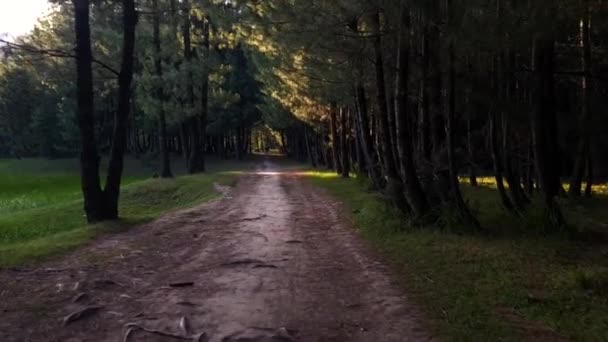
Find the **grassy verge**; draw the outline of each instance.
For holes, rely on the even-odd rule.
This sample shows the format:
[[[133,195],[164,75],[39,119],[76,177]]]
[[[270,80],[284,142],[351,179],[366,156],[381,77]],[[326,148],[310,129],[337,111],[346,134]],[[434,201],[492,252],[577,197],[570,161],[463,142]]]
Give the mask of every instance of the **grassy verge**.
[[[403,217],[385,204],[377,194],[366,192],[364,185],[355,180],[343,180],[323,174],[314,174],[311,178],[313,183],[326,189],[352,210],[352,217],[361,234],[389,259],[402,277],[405,286],[432,320],[438,334],[447,340],[465,341],[524,340],[554,340],[557,335],[575,340],[596,341],[608,340],[608,248],[606,244],[589,241],[573,241],[556,236],[545,237],[532,233],[540,216],[534,207],[528,217],[521,219],[511,217],[502,210],[497,202],[498,195],[491,189],[485,188],[474,189],[465,187],[465,193],[483,224],[495,232],[489,236],[462,235],[429,228],[411,227]],[[567,218],[580,229],[605,227],[608,219],[605,209],[606,199],[599,199],[583,205],[565,203]]]
[[[236,174],[220,171],[217,166],[212,173],[195,176],[184,176],[169,180],[155,179],[144,179],[143,173],[135,174],[128,172],[121,196],[120,207],[121,221],[88,226],[83,214],[78,175],[71,171],[42,169],[39,173],[34,167],[30,173],[26,165],[40,163],[32,160],[22,163],[18,163],[19,167],[14,168],[15,161],[0,163],[0,188],[4,189],[0,197],[0,267],[14,266],[39,260],[70,249],[89,241],[102,232],[121,230],[133,225],[151,220],[169,211],[183,208],[207,201],[217,196],[213,183],[232,184],[236,178]],[[224,169],[234,170],[237,165],[231,165]],[[22,172],[15,172],[15,168]]]

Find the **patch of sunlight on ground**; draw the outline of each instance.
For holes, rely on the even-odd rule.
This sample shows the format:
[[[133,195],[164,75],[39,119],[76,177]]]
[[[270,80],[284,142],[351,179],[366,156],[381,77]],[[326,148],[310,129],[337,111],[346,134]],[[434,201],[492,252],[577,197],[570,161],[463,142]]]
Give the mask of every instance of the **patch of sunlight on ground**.
[[[491,188],[496,190],[497,186],[496,179],[493,177],[486,176],[482,177],[477,177],[478,185]],[[591,187],[594,194],[603,195],[608,195],[608,183],[603,183],[599,184],[595,184]],[[467,177],[459,177],[459,181],[463,184],[470,184],[470,179]],[[568,182],[563,183],[564,190],[568,191],[570,186]],[[503,181],[505,188],[509,189],[506,181]],[[582,189],[586,188],[586,184],[584,181],[582,184]]]
[[[337,178],[341,177],[335,172],[333,171],[329,171],[309,170],[311,171],[300,172],[300,175],[308,177],[320,178],[325,179]]]

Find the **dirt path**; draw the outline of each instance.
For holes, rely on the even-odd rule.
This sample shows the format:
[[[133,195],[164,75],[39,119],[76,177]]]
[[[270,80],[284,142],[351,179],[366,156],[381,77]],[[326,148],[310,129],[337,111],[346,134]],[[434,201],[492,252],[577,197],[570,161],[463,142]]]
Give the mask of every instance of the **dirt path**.
[[[296,175],[274,173],[271,164],[264,164],[259,172],[243,176],[236,187],[216,202],[168,215],[154,222],[134,229],[128,233],[107,237],[60,260],[29,270],[0,271],[0,341],[174,341],[178,339],[158,334],[164,332],[202,341],[412,341],[432,339],[421,326],[417,311],[398,288],[386,269],[368,250],[349,226],[339,218],[340,205]],[[83,318],[65,324],[62,320],[70,314],[89,307]]]

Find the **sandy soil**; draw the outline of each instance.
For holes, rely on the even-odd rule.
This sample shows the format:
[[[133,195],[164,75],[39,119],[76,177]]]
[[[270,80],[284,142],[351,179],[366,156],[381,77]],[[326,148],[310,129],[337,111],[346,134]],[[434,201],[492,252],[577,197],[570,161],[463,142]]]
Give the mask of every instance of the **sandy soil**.
[[[339,204],[295,174],[277,172],[271,163],[263,163],[256,172],[242,176],[236,187],[227,191],[222,199],[199,207],[170,214],[122,234],[105,237],[62,258],[33,268],[0,271],[0,341],[179,341],[409,341],[432,340],[417,309],[411,304],[388,270],[361,240],[347,221],[341,218]]]

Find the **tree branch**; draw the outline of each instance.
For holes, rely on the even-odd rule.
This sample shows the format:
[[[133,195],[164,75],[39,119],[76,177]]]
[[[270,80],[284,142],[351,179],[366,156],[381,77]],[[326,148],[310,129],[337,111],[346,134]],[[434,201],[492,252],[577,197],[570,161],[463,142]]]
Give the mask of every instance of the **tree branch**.
[[[22,50],[29,53],[34,53],[46,56],[64,58],[76,58],[76,55],[61,50],[55,49],[41,49],[23,44],[19,44],[12,42],[7,41],[3,39],[0,39],[0,43],[6,44],[7,47]],[[91,60],[99,66],[117,76],[119,76],[120,72],[103,62],[96,59]]]

